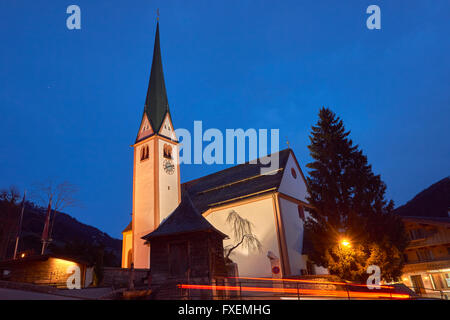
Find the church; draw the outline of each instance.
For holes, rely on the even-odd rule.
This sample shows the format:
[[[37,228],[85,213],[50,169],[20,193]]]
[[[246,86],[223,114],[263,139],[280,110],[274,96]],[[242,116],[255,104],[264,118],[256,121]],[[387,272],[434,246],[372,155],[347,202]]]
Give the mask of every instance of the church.
[[[229,237],[224,240],[224,246],[236,244],[237,239],[233,239],[233,229],[227,221],[228,214],[233,210],[253,224],[253,232],[262,245],[262,250],[252,251],[239,246],[230,257],[237,264],[239,276],[268,277],[283,277],[300,275],[310,273],[311,266],[307,263],[307,257],[303,252],[303,229],[305,218],[305,210],[311,206],[306,201],[307,191],[306,181],[299,164],[292,150],[288,148],[279,152],[279,168],[271,174],[261,174],[262,161],[240,164],[212,174],[180,184],[179,145],[173,125],[166,92],[162,63],[159,29],[157,22],[151,73],[142,117],[134,146],[132,220],[123,231],[122,268],[129,268],[132,264],[136,268],[149,269],[152,264],[150,257],[150,247],[144,238],[155,229],[176,210],[184,196],[188,195],[197,211],[216,229]]]

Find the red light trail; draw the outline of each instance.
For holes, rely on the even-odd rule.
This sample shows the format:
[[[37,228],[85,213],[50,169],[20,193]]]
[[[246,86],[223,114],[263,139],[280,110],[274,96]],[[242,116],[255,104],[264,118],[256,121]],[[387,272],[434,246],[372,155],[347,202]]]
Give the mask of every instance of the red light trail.
[[[359,287],[363,287],[367,288],[367,285],[359,284],[354,284],[342,282],[324,281],[302,280],[304,279],[283,279],[269,278],[247,277],[230,277],[230,279],[239,279],[250,280],[271,281],[287,282],[302,283],[323,284],[344,285]],[[395,287],[391,286],[380,285],[379,287],[381,288],[390,289],[395,289],[393,288]]]
[[[230,291],[244,291],[248,292],[271,293],[291,294],[312,296],[329,297],[351,298],[374,299],[408,299],[411,297],[407,294],[384,292],[359,292],[355,291],[333,290],[308,289],[292,288],[271,288],[265,287],[243,286],[225,286],[220,285],[216,286],[212,285],[179,284],[178,287],[184,289],[207,290]],[[308,281],[310,282],[323,284],[323,282],[318,282]],[[334,282],[334,284],[342,284],[338,282]],[[259,278],[250,278],[254,280]]]

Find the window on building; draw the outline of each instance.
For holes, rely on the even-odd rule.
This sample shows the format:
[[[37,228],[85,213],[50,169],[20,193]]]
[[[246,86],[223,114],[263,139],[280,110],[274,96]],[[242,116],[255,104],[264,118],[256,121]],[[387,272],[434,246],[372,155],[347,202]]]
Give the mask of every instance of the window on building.
[[[291,168],[291,174],[294,179],[296,179],[297,178],[297,174],[294,168]]]
[[[411,229],[409,232],[409,236],[411,240],[413,240],[424,239],[426,236],[425,230],[421,228],[417,228],[415,229]]]
[[[431,276],[432,283],[435,290],[448,290],[450,287],[450,274],[446,273],[432,273]]]
[[[420,250],[416,251],[417,256],[420,261],[429,261],[433,260],[433,256],[431,251],[428,249],[424,248],[422,249],[418,249]]]
[[[172,159],[172,146],[171,146],[167,144],[165,144],[163,148],[163,154],[164,158],[171,159]]]
[[[302,205],[298,205],[298,213],[301,220],[302,218],[303,222],[305,219],[304,210]]]
[[[149,149],[148,145],[146,145],[141,148],[141,161],[142,161],[149,158]]]

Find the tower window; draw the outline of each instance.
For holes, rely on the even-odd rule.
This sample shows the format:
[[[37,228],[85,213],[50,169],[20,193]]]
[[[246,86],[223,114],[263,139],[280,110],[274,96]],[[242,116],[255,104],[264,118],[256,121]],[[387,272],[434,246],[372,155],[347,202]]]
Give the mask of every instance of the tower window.
[[[144,124],[143,129],[142,127],[142,132],[144,132],[150,129],[149,124]]]
[[[297,174],[294,168],[291,168],[291,174],[294,179],[296,179],[297,175]]]
[[[148,145],[146,145],[141,148],[141,161],[145,160],[149,158],[149,149]]]
[[[166,144],[165,144],[163,148],[163,154],[164,158],[171,159],[172,159],[172,147],[170,145]]]

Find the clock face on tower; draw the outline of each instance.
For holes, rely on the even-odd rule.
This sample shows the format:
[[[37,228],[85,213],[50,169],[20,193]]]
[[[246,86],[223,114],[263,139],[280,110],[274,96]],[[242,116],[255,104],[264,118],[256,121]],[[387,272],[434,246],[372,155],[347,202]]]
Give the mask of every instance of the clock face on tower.
[[[166,158],[163,163],[163,167],[166,173],[170,175],[174,173],[175,169],[175,166],[171,160],[167,160]]]

